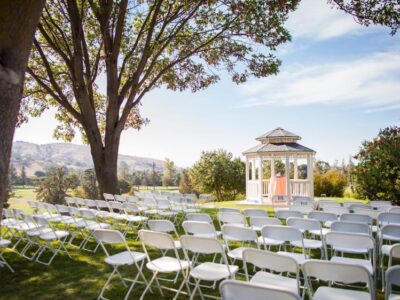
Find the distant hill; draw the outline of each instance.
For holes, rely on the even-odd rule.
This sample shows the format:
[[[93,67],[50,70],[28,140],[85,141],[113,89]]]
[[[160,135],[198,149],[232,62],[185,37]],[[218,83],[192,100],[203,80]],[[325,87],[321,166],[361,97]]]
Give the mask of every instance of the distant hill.
[[[64,166],[69,169],[78,170],[84,170],[89,168],[93,168],[93,164],[90,150],[88,146],[65,143],[56,143],[39,145],[32,143],[20,141],[15,141],[13,145],[11,161],[18,173],[24,164],[28,176],[32,176],[37,171],[42,171],[46,172],[49,168],[58,165]],[[118,165],[124,164],[125,169],[127,167],[130,172],[148,170],[152,169],[152,165],[154,161],[156,170],[162,171],[164,167],[164,161],[156,159],[124,155],[119,155]]]

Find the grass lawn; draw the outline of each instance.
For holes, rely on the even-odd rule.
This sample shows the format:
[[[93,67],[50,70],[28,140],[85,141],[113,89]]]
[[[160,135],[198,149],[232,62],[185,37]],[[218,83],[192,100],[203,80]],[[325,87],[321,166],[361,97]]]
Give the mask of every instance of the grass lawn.
[[[100,248],[95,254],[68,246],[72,259],[68,258],[66,254],[59,254],[54,260],[51,266],[46,266],[29,261],[10,251],[6,251],[4,255],[7,260],[17,272],[11,274],[6,268],[0,268],[1,285],[0,290],[0,299],[49,299],[53,300],[60,299],[97,299],[101,289],[108,276],[112,272],[112,268],[104,263],[105,254]],[[19,189],[15,191],[16,197],[10,201],[11,207],[17,207],[29,212],[29,207],[26,202],[29,199],[35,199],[34,191],[30,189]],[[108,299],[123,299],[126,292],[126,290],[116,276],[105,295]],[[153,286],[154,294],[148,293],[146,299],[172,299],[174,293],[166,291],[164,297],[161,296],[155,286]],[[136,241],[135,235],[131,233],[128,237],[128,243],[132,250],[142,251],[140,242]],[[144,285],[136,285],[131,294],[130,299],[138,299],[144,289]],[[123,267],[120,272],[126,277],[133,278],[137,273],[130,267]],[[238,206],[237,200],[229,202],[217,203],[217,207],[238,207],[243,210],[246,207]],[[205,289],[206,293],[218,295],[218,290],[212,291]],[[151,273],[145,270],[146,277],[150,279]],[[215,218],[215,211],[209,210],[208,212]],[[180,225],[177,233],[184,233]],[[319,257],[319,253],[315,251],[314,258]],[[383,299],[383,294],[379,293],[378,299]],[[121,246],[113,251],[122,251]],[[237,279],[245,279],[240,274]],[[156,255],[153,250],[150,255]],[[180,299],[187,299],[183,295]]]

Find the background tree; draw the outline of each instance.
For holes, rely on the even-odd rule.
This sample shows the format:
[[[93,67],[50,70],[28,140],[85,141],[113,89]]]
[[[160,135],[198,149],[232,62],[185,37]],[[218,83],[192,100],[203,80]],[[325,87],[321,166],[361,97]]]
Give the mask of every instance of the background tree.
[[[175,165],[173,161],[167,158],[165,160],[164,166],[164,170],[162,178],[162,182],[163,186],[174,186],[177,184],[176,179],[177,173]]]
[[[314,167],[315,171],[321,174],[323,174],[330,170],[331,168],[330,164],[328,162],[320,160],[316,160],[314,164]]]
[[[40,178],[41,177],[45,177],[46,175],[46,173],[42,171],[35,171],[34,176],[35,174],[35,176]]]
[[[79,181],[78,176],[74,173],[68,173],[64,167],[55,167],[48,172],[46,177],[36,189],[36,193],[37,198],[43,201],[55,204],[64,204],[64,199],[70,189],[74,189],[79,185]]]
[[[35,31],[45,0],[18,0],[8,1],[4,0],[0,2],[0,129],[0,217],[2,214],[3,205],[7,197],[9,189],[9,171],[12,143],[23,91],[25,73],[28,59]]]
[[[10,174],[9,177],[9,181],[11,185],[17,185],[20,181],[20,179],[17,173],[16,169],[13,164],[10,165],[9,174]]]
[[[362,195],[370,200],[379,199],[392,201],[395,204],[400,204],[400,128],[395,126],[386,128],[380,131],[378,136],[371,141],[364,141],[358,153],[355,157],[359,163],[355,166],[354,173],[356,186],[356,190]]]
[[[393,36],[397,31],[400,25],[400,2],[397,0],[387,0],[383,1],[371,0],[329,0],[330,3],[334,4],[334,6],[340,9],[353,16],[356,21],[360,24],[365,26],[369,26],[371,24],[377,24],[389,27]]]
[[[21,182],[20,182],[22,186],[28,185],[27,184],[27,179],[25,167],[26,166],[22,165],[20,174]]]
[[[194,92],[206,88],[220,79],[217,74],[221,70],[225,69],[236,83],[245,82],[249,76],[262,77],[277,73],[280,62],[272,53],[278,45],[290,40],[290,35],[283,25],[291,11],[295,9],[300,0],[221,1],[188,0],[176,1],[154,0],[150,1],[72,0],[49,0],[42,15],[31,61],[28,70],[30,76],[26,89],[25,112],[37,115],[50,106],[57,107],[56,118],[61,122],[54,133],[56,137],[71,141],[77,130],[83,134],[85,140],[89,143],[99,185],[101,192],[118,193],[117,166],[118,152],[122,130],[129,128],[140,128],[147,120],[141,117],[138,109],[147,92],[162,86],[172,90],[190,90]],[[98,86],[99,75],[103,75],[107,84],[103,95]]]
[[[84,198],[91,199],[98,199],[99,195],[98,192],[96,176],[94,169],[86,169],[83,173],[81,181],[81,186],[84,194]]]
[[[195,188],[201,193],[213,193],[218,201],[230,200],[234,200],[239,193],[243,193],[245,190],[245,168],[244,163],[239,160],[241,159],[232,159],[232,154],[224,150],[217,150],[219,151],[202,152],[201,159],[192,167],[190,174]]]
[[[194,187],[192,181],[190,177],[190,170],[188,169],[184,169],[183,168],[182,173],[179,183],[179,192],[183,194],[188,194],[193,193],[195,192]]]

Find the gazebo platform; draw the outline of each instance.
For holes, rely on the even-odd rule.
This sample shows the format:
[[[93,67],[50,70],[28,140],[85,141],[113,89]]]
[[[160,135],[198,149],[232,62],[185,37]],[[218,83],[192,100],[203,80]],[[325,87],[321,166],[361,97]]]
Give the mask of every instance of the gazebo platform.
[[[237,205],[240,206],[254,206],[254,208],[272,208],[270,209],[279,208],[288,208],[288,204],[285,202],[278,202],[272,203],[272,201],[270,199],[266,198],[264,198],[262,202],[263,203],[259,203],[254,201],[249,200],[245,200],[239,201]]]

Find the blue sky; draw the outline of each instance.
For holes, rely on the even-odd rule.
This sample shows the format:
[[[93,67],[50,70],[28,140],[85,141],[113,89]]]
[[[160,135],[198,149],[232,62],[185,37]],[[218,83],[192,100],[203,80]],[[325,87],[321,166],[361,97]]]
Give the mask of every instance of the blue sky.
[[[168,157],[181,167],[191,166],[200,156],[202,150],[226,149],[238,157],[245,150],[257,144],[255,137],[279,126],[302,136],[301,143],[315,150],[317,158],[331,162],[344,159],[356,153],[363,140],[373,138],[381,128],[400,124],[400,45],[399,34],[390,37],[389,29],[372,26],[366,28],[357,24],[352,17],[330,7],[325,0],[303,0],[298,10],[291,15],[287,25],[292,35],[293,41],[280,47],[276,54],[282,61],[281,72],[276,76],[260,79],[251,79],[246,83],[238,86],[222,73],[220,82],[208,89],[194,94],[187,92],[173,92],[162,89],[153,92],[145,98],[141,107],[142,115],[150,119],[150,124],[139,131],[129,130],[122,134],[120,153],[163,159]],[[51,135],[56,123],[50,110],[40,118],[32,119],[16,131],[15,139],[43,144],[57,142]],[[78,136],[73,143],[82,143]]]

